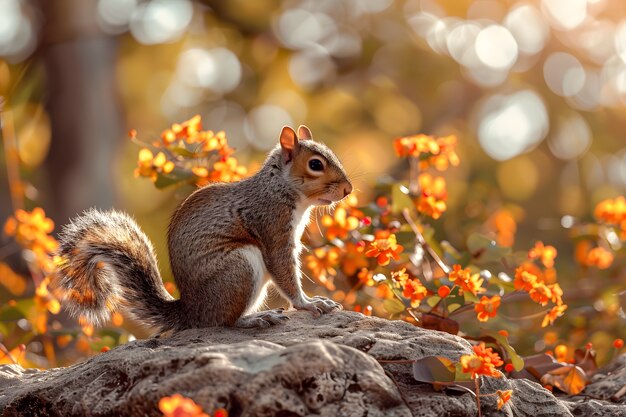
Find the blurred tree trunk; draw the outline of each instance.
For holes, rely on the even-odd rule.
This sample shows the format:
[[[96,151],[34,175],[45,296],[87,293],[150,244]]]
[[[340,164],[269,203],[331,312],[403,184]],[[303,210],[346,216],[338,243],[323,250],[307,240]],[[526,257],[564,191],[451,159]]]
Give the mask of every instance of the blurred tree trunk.
[[[124,136],[124,123],[120,97],[117,91],[116,77],[117,39],[102,32],[97,23],[97,0],[40,0],[45,26],[40,52],[46,72],[47,110],[51,118],[52,137],[50,151],[45,164],[48,176],[46,209],[58,224],[64,224],[72,217],[91,206],[107,208],[115,203],[115,190],[113,178],[113,161],[117,148]]]

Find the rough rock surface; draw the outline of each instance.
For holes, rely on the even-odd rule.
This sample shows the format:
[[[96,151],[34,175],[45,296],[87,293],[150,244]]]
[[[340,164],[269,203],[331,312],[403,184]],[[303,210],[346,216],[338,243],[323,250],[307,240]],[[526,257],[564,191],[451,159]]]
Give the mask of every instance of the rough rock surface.
[[[463,339],[448,334],[420,329],[404,322],[365,317],[357,313],[343,312],[315,318],[304,312],[288,312],[291,319],[286,324],[264,329],[215,328],[188,330],[169,337],[140,340],[121,346],[76,365],[45,371],[25,370],[15,365],[0,366],[0,415],[6,416],[160,416],[156,404],[161,397],[178,393],[192,398],[208,412],[220,407],[228,408],[230,417],[255,416],[475,416],[477,411],[471,393],[435,392],[430,385],[416,382],[412,377],[410,364],[379,364],[378,360],[406,360],[438,355],[454,360],[470,351],[470,345]],[[527,380],[484,379],[482,391],[488,393],[500,389],[514,389],[513,399],[498,412],[493,397],[482,399],[483,415],[530,416],[559,416],[586,415],[598,411],[603,416],[626,415],[626,404],[600,401],[591,405],[573,399],[569,402],[559,400],[539,385]]]

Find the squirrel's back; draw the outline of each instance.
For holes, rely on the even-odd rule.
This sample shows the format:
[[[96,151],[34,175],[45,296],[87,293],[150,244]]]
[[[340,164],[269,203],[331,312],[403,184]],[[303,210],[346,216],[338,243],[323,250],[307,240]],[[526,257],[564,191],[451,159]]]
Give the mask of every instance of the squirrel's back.
[[[81,317],[95,325],[101,324],[107,320],[112,312],[121,306],[135,318],[144,324],[159,329],[177,328],[176,323],[168,323],[168,318],[175,316],[171,310],[178,310],[178,303],[164,288],[158,269],[156,258],[152,244],[133,219],[126,214],[115,211],[102,212],[91,208],[64,227],[60,235],[59,260],[53,283],[57,287],[61,289],[65,303],[72,315]]]

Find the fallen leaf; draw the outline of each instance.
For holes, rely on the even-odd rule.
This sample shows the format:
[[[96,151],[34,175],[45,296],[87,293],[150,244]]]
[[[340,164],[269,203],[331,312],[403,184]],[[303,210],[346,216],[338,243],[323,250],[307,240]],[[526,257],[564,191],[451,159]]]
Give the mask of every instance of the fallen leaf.
[[[544,385],[550,385],[557,388],[571,395],[575,395],[579,393],[584,389],[588,382],[588,379],[583,369],[575,365],[566,365],[559,368],[551,370],[541,378],[541,383]]]

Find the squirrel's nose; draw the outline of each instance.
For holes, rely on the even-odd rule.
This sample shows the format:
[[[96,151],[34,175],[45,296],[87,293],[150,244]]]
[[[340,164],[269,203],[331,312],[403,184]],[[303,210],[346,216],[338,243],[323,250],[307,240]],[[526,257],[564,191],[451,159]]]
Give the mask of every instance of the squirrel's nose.
[[[344,191],[344,197],[348,196],[352,191],[353,189],[352,185],[348,182],[344,187],[343,193]]]

